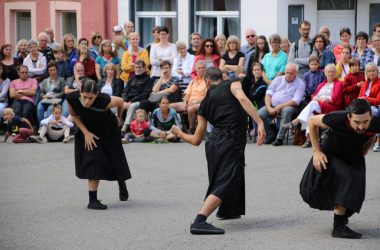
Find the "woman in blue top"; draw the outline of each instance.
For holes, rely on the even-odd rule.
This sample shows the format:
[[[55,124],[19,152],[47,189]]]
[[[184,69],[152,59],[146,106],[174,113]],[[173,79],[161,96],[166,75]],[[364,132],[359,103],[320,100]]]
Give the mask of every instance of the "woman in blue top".
[[[328,44],[327,40],[323,34],[317,34],[313,37],[310,47],[311,45],[312,52],[311,56],[315,56],[319,59],[320,63],[319,64],[319,68],[323,70],[325,66],[331,63],[335,64],[336,60],[334,55],[332,51],[326,48]]]
[[[176,112],[174,108],[169,108],[169,100],[167,96],[160,98],[159,104],[159,108],[155,109],[152,114],[151,119],[150,125],[151,133],[150,135],[155,138],[157,138],[156,142],[170,141],[175,142],[179,139],[170,131],[172,126],[175,125],[181,129],[181,123],[178,117]]]
[[[109,40],[103,40],[100,45],[99,51],[99,55],[96,59],[95,64],[96,70],[96,74],[98,81],[102,80],[104,78],[104,74],[103,70],[106,64],[108,63],[112,63],[117,66],[116,67],[117,72],[116,75],[117,80],[119,77],[119,72],[120,60],[117,56],[117,51],[112,51],[111,41]]]

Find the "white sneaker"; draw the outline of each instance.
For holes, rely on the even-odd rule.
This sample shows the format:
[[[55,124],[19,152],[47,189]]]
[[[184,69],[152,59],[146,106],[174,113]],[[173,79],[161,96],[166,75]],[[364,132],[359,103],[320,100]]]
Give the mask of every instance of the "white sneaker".
[[[375,143],[375,144],[373,148],[373,152],[380,152],[380,144],[379,143]]]
[[[69,136],[63,139],[63,143],[68,143],[74,140],[75,137],[73,135],[69,135]]]

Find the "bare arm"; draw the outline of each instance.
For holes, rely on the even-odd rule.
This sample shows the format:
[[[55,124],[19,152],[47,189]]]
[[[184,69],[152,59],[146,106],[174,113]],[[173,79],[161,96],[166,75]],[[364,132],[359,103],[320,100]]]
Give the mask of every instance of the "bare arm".
[[[200,145],[202,141],[204,133],[205,133],[207,126],[207,120],[202,116],[198,115],[198,124],[195,132],[194,135],[187,134],[183,132],[182,131],[180,128],[175,125],[172,126],[171,132],[177,137],[182,139],[188,143],[196,146]]]
[[[122,98],[115,96],[111,96],[111,102],[108,104],[107,109],[110,109],[116,107],[117,109],[117,118],[120,120],[123,112],[124,102]]]
[[[318,115],[311,117],[308,123],[309,133],[313,151],[313,164],[316,170],[320,172],[322,171],[322,168],[325,169],[327,168],[327,163],[328,161],[326,155],[320,150],[319,135],[318,131],[320,127],[324,129],[329,128],[322,122],[322,118],[325,116],[323,115]]]

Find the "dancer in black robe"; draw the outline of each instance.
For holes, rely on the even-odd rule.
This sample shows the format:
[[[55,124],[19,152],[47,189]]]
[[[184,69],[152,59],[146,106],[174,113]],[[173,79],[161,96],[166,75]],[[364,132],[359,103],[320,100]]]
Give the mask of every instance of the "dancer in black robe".
[[[120,139],[120,135],[118,127],[118,123],[123,111],[123,101],[121,98],[100,93],[97,85],[93,80],[85,79],[81,86],[80,92],[76,91],[67,96],[67,100],[69,104],[69,109],[73,120],[79,129],[75,137],[75,162],[76,176],[81,179],[88,179],[89,197],[88,209],[104,209],[108,208],[97,199],[97,190],[100,180],[118,181],[119,187],[119,199],[125,202],[129,197],[125,181],[131,177],[129,168]],[[114,107],[117,107],[117,118],[110,109]]]
[[[262,144],[265,138],[265,132],[262,121],[257,114],[253,105],[243,92],[241,83],[238,81],[222,81],[222,73],[217,67],[210,67],[206,72],[205,77],[210,86],[211,86],[199,108],[198,115],[198,125],[194,135],[184,134],[179,127],[173,126],[172,132],[190,144],[197,145],[201,143],[208,121],[214,126],[214,129],[206,142],[206,155],[208,166],[209,185],[204,203],[200,211],[190,229],[191,234],[223,234],[224,230],[216,227],[206,222],[207,217],[218,207],[217,217],[224,219],[228,219],[239,218],[245,214],[245,191],[244,172],[245,162],[244,151],[245,151],[248,115],[258,124],[258,136],[257,145]]]
[[[366,183],[365,170],[366,172],[364,155],[366,154],[373,143],[375,134],[380,131],[380,119],[372,116],[370,103],[363,99],[356,99],[351,104],[348,111],[342,111],[332,112],[328,114],[314,116],[308,123],[313,150],[313,156],[304,174],[300,184],[300,192],[303,199],[310,207],[322,210],[334,210],[334,221],[332,233],[332,237],[345,238],[361,238],[362,235],[352,230],[347,226],[349,217],[354,213],[359,213],[365,197],[365,189]],[[321,143],[319,143],[318,128],[326,129],[322,137]]]

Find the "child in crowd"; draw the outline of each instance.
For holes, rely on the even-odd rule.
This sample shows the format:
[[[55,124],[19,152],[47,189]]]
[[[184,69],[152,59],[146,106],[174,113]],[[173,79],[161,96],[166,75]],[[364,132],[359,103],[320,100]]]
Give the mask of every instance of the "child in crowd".
[[[361,87],[365,81],[365,77],[364,72],[360,72],[360,62],[361,61],[354,57],[350,59],[349,63],[350,69],[350,73],[347,74],[344,79],[343,86],[343,90],[345,101],[345,106],[348,107],[354,99],[358,98]]]
[[[349,62],[351,58],[351,54],[352,50],[351,47],[347,46],[344,46],[341,53],[341,60],[337,61],[336,67],[337,71],[337,78],[341,81],[343,82],[345,77],[350,71],[350,69]]]
[[[2,113],[3,121],[3,130],[5,134],[4,138],[2,142],[6,142],[9,137],[9,136],[14,135],[14,137],[12,141],[15,143],[28,143],[28,137],[32,135],[33,133],[33,128],[31,124],[28,119],[15,116],[14,111],[10,108],[5,108]]]
[[[323,72],[324,71],[319,70],[319,64],[320,66],[319,58],[316,56],[310,56],[309,63],[309,71],[304,74],[305,90],[305,105],[306,105],[310,102],[311,98],[311,96],[314,92],[320,83],[321,83],[325,80],[325,76]]]
[[[57,46],[53,48],[54,57],[56,61],[57,67],[57,75],[65,79],[66,79],[71,76],[72,76],[69,69],[69,65],[65,58],[65,54],[64,50],[62,46]]]
[[[69,143],[74,139],[74,135],[70,135],[70,130],[73,126],[73,123],[66,118],[62,114],[62,109],[61,105],[57,104],[53,104],[52,114],[47,118],[42,120],[40,129],[39,136],[31,136],[30,138],[34,141],[39,143],[43,143],[43,139],[46,135],[48,142],[58,142]]]
[[[147,115],[144,109],[137,109],[135,113],[135,119],[131,122],[130,127],[130,132],[126,134],[122,141],[123,144],[130,142],[145,142],[147,141],[150,134],[149,124],[147,120]]]

